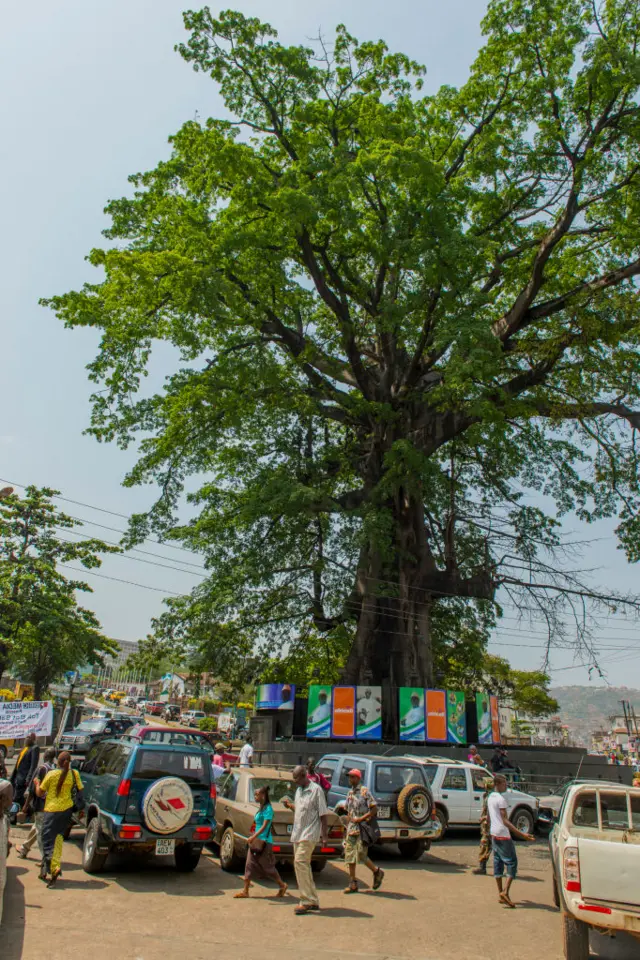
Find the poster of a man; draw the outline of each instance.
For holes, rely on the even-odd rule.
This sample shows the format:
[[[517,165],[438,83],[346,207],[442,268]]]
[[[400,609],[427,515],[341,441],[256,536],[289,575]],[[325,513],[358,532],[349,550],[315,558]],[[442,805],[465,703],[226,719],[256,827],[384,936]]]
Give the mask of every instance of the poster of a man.
[[[331,726],[331,715],[332,691],[330,686],[318,685],[311,685],[309,691],[307,725],[307,738],[329,738]]]
[[[400,739],[407,741],[425,741],[425,714],[424,691],[419,688],[401,688],[399,692]]]

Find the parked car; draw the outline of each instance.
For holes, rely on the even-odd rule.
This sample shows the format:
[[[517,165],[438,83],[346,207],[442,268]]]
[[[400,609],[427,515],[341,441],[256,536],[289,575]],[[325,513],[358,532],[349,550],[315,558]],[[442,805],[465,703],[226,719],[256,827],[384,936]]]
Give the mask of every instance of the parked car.
[[[247,850],[247,839],[254,828],[254,818],[258,808],[254,795],[258,787],[269,786],[270,798],[274,812],[272,831],[273,835],[273,853],[278,862],[293,862],[293,845],[290,839],[293,823],[293,812],[284,807],[281,802],[285,797],[294,798],[296,787],[290,772],[267,767],[237,768],[218,781],[216,841],[219,845],[221,868],[227,871],[239,870],[245,862]],[[329,817],[329,837],[327,843],[317,845],[312,856],[312,870],[320,873],[328,861],[342,856],[343,825],[339,817],[332,812]]]
[[[216,790],[211,778],[211,766],[201,748],[187,745],[144,743],[127,740],[107,740],[93,748],[79,767],[84,786],[86,822],[86,830],[83,848],[83,869],[90,874],[104,870],[110,852],[154,853],[158,856],[173,856],[176,868],[182,872],[190,872],[197,866],[204,844],[212,840],[215,830],[215,804]]]
[[[485,780],[489,778],[493,781],[493,774],[485,768],[466,761],[459,761],[439,756],[417,757],[411,758],[423,765],[429,781],[442,831],[438,839],[442,839],[449,825],[480,826]],[[534,796],[509,787],[502,795],[507,802],[509,819],[521,832],[529,834],[533,832],[538,819],[538,801]]]
[[[613,782],[598,780],[574,783],[569,785],[549,839],[554,881],[554,902],[562,911],[565,960],[589,960],[589,932],[594,929],[601,933],[612,934],[623,931],[640,942],[640,789]]]
[[[122,705],[131,708],[135,708],[137,704],[137,701],[135,697],[129,696],[122,701]]]
[[[215,744],[207,733],[186,727],[170,727],[156,726],[149,724],[136,724],[126,731],[125,737],[145,742],[181,744],[187,744],[198,746],[207,752],[212,760],[215,752]],[[239,764],[239,755],[228,752],[224,752],[223,757],[225,764],[235,765]]]
[[[120,735],[125,732],[125,728],[120,721],[112,717],[93,717],[81,721],[77,727],[64,732],[60,738],[60,749],[69,751],[73,754],[87,754],[94,745],[108,738]]]
[[[3,760],[9,758],[13,757],[14,751],[14,739],[2,739],[0,742],[0,756]]]
[[[441,821],[437,816],[428,779],[422,763],[403,757],[390,757],[371,755],[352,755],[330,754],[323,757],[316,765],[316,769],[331,781],[331,788],[328,795],[328,802],[332,807],[345,802],[350,787],[347,773],[355,767],[362,772],[362,782],[371,792],[377,803],[377,815],[383,844],[396,843],[404,857],[417,860],[430,846],[431,842],[439,837],[442,828]]]
[[[185,712],[180,715],[180,722],[187,726],[193,727],[197,727],[200,720],[202,719],[206,719],[206,713],[202,711],[191,710]]]
[[[167,704],[162,714],[163,718],[167,721],[176,721],[180,716],[180,709],[179,705],[175,704]]]
[[[145,706],[145,710],[147,714],[157,716],[161,716],[164,709],[166,705],[166,703],[162,701],[148,701]]]

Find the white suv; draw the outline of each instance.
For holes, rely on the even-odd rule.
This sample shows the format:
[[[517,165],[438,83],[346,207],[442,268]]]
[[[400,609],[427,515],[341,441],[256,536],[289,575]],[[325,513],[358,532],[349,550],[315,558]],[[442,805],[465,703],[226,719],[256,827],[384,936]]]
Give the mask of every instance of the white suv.
[[[449,759],[440,756],[420,757],[415,756],[410,758],[423,764],[430,784],[437,812],[442,824],[442,831],[438,839],[442,839],[449,825],[473,826],[480,825],[485,779],[494,777],[490,770],[468,762]],[[517,829],[525,833],[532,833],[538,818],[538,800],[532,795],[510,788],[503,795],[508,805],[508,817]]]

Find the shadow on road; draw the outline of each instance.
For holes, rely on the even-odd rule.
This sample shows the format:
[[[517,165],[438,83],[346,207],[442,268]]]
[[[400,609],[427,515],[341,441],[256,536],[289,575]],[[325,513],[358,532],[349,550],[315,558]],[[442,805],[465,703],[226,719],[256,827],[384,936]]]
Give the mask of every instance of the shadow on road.
[[[522,900],[518,901],[516,898],[517,908],[524,909],[535,910],[557,914],[558,910],[552,905],[526,900]]]
[[[25,905],[25,898],[24,885],[20,877],[29,872],[26,868],[16,865],[14,851],[12,851],[7,866],[7,877],[4,895],[4,902],[2,926],[0,932],[0,954],[3,960],[21,960],[23,951],[25,924],[25,912],[29,905]]]
[[[619,934],[614,938],[602,935],[596,932],[591,932],[590,937],[591,959],[596,960],[637,960],[640,953],[640,947],[637,941],[625,934]]]

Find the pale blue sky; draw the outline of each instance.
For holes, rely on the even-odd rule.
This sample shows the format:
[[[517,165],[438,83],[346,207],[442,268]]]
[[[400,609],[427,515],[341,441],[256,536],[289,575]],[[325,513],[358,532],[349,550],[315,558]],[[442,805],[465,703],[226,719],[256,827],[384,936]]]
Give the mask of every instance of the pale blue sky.
[[[185,37],[181,16],[186,0],[33,0],[27,5],[4,5],[0,33],[1,130],[0,177],[4,229],[0,238],[0,260],[2,264],[0,478],[56,487],[67,497],[122,514],[145,508],[154,494],[150,489],[124,490],[119,483],[135,456],[81,435],[89,416],[89,388],[84,367],[93,358],[98,336],[90,331],[65,331],[52,314],[38,306],[38,297],[73,289],[97,275],[83,260],[92,246],[100,245],[106,201],[127,191],[127,174],[150,168],[168,155],[167,137],[189,118],[220,114],[222,107],[213,82],[184,63],[172,47]],[[426,89],[463,82],[480,40],[480,19],[486,5],[482,0],[341,0],[320,0],[315,4],[280,0],[244,0],[236,5],[245,13],[271,21],[285,42],[301,42],[342,22],[359,38],[385,38],[391,48],[401,50],[427,65]],[[150,617],[161,610],[162,593],[87,576],[96,590],[90,601],[110,636],[132,640],[147,633]],[[586,554],[584,565],[595,568],[594,583],[634,590],[638,574],[616,550],[611,523],[586,529],[575,520],[566,526],[580,537],[603,537]],[[108,576],[136,581],[163,591],[184,592],[197,581],[192,575],[123,558],[109,558],[100,571]],[[520,667],[535,667],[539,661],[541,636],[512,620],[504,620],[495,649]],[[603,621],[602,644],[631,647],[640,631],[617,618]],[[640,665],[633,659],[610,664],[611,682],[640,685]],[[123,530],[124,519],[66,504],[67,511]],[[553,675],[556,683],[587,682],[586,669],[563,670]],[[174,549],[145,543],[144,548],[178,561],[199,561]],[[558,651],[551,662],[558,671],[573,664],[569,655]],[[86,531],[110,539],[115,534],[91,526]],[[629,653],[611,653],[612,661]]]

